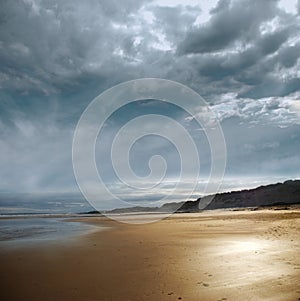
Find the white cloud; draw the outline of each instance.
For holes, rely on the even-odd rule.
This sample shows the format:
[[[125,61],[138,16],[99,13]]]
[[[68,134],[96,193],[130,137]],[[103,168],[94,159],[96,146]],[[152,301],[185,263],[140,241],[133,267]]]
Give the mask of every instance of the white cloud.
[[[290,103],[290,107],[289,108],[291,113],[295,113],[299,118],[299,123],[300,121],[300,100],[294,100]]]
[[[275,97],[263,98],[255,100],[251,99],[236,98],[231,94],[225,95],[219,103],[211,106],[211,108],[217,116],[220,121],[222,121],[232,117],[238,117],[242,121],[251,121],[255,123],[281,125],[292,125],[299,122],[299,119],[296,114],[299,114],[299,106],[297,98],[300,93],[294,93],[294,95],[283,97]]]
[[[280,0],[278,4],[278,5],[280,8],[288,13],[295,14],[297,13],[297,0]]]

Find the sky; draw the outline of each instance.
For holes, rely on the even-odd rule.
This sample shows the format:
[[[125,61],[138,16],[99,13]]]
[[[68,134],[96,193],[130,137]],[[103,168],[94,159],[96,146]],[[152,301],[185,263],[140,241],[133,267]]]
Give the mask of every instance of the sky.
[[[158,0],[154,1],[132,0],[117,1],[113,0],[66,0],[62,1],[38,0],[0,1],[0,201],[4,207],[17,208],[19,195],[43,194],[48,201],[54,200],[60,203],[59,195],[67,195],[78,202],[80,195],[72,167],[72,140],[77,123],[81,115],[92,100],[107,89],[125,81],[143,78],[161,78],[178,82],[194,90],[202,96],[222,127],[227,149],[226,169],[220,191],[255,187],[264,184],[299,178],[300,164],[300,1],[290,0],[231,0],[207,1],[185,0]],[[144,200],[154,204],[165,193],[169,193],[180,170],[180,156],[172,144],[161,137],[143,137],[133,145],[129,158],[134,172],[143,178],[149,173],[149,158],[158,154],[165,158],[167,165],[166,179],[154,195],[151,190],[132,190],[117,179],[110,158],[110,151],[113,139],[119,129],[131,119],[144,114],[163,114],[177,121],[188,130],[200,152],[201,169],[199,190],[194,193],[195,197],[201,194],[201,184],[205,183],[210,172],[211,155],[207,139],[192,117],[180,108],[151,98],[127,105],[115,112],[107,121],[97,140],[96,159],[99,172],[110,189],[122,198],[138,203]],[[105,199],[105,207],[114,207],[116,203]],[[174,200],[181,200],[185,192],[183,188],[181,195],[174,195]]]

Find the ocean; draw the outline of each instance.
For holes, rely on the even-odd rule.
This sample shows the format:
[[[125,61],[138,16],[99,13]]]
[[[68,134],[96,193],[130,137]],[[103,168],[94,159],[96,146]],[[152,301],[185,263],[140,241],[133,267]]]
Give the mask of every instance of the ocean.
[[[71,221],[71,217],[43,217],[27,216],[25,217],[20,217],[0,218],[0,247],[11,246],[30,245],[34,244],[56,242],[68,239],[71,239],[77,236],[100,229],[100,227],[78,222]]]

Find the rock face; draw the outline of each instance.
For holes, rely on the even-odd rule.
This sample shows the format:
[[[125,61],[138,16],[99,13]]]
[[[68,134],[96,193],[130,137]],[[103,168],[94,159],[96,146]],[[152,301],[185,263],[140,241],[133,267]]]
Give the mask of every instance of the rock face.
[[[229,208],[256,207],[276,205],[281,205],[300,204],[300,180],[290,180],[283,183],[272,184],[265,186],[261,186],[257,188],[249,190],[236,191],[232,192],[216,194],[212,201],[204,208],[208,210],[212,209]],[[199,211],[199,205],[206,202],[206,197],[200,198],[195,201],[189,201],[184,203],[176,212],[194,212]]]

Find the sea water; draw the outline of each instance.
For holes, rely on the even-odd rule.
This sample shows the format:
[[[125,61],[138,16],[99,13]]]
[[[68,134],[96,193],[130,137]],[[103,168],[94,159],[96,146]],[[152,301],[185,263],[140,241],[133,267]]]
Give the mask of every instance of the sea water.
[[[94,231],[100,228],[92,225],[71,221],[71,218],[42,217],[34,217],[5,218],[0,218],[0,246],[16,246],[22,244],[32,244],[50,242],[55,242],[67,239],[70,239],[82,234]]]

